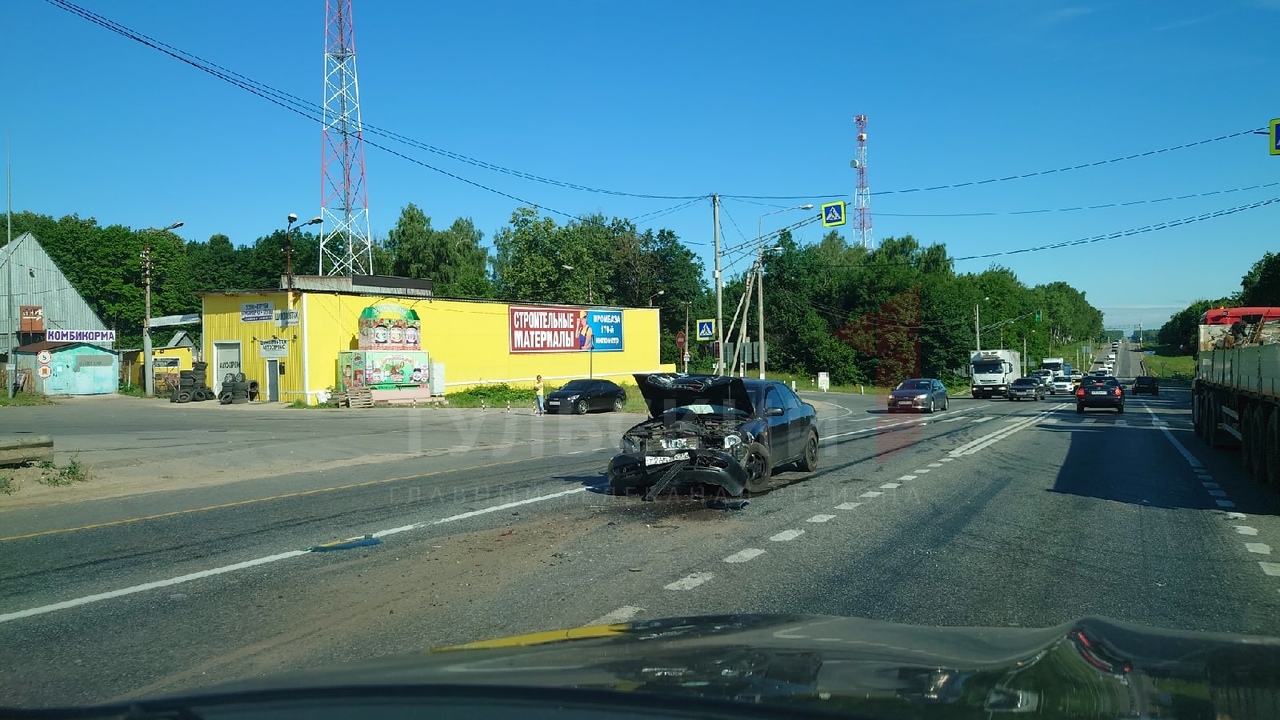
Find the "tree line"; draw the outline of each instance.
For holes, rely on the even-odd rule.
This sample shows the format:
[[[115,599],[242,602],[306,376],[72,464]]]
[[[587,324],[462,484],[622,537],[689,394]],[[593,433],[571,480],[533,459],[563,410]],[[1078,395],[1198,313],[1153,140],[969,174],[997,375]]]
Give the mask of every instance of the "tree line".
[[[1206,310],[1218,307],[1280,307],[1280,254],[1268,251],[1242,276],[1239,290],[1226,296],[1214,299],[1200,298],[1175,314],[1159,329],[1156,336],[1159,343],[1187,354],[1194,354],[1197,343],[1199,322]]]
[[[767,359],[770,369],[810,375],[825,370],[835,383],[889,383],[914,374],[949,379],[964,374],[975,345],[975,317],[981,317],[982,347],[1015,349],[1037,359],[1061,344],[1094,340],[1102,335],[1102,315],[1080,292],[1063,282],[1028,287],[1008,268],[993,266],[981,272],[957,274],[944,244],[924,245],[913,237],[885,238],[875,249],[865,249],[833,231],[814,244],[801,244],[784,230],[762,255]],[[641,229],[629,219],[595,214],[561,223],[529,207],[517,208],[489,243],[470,218],[459,218],[439,229],[419,206],[403,207],[394,227],[374,243],[374,273],[432,279],[437,297],[476,298],[528,303],[552,303],[661,308],[662,362],[678,360],[675,336],[695,320],[715,316],[716,296],[701,259],[670,229]],[[198,291],[274,289],[286,271],[283,228],[239,246],[224,234],[189,242],[170,232],[141,231],[71,215],[60,218],[25,212],[13,216],[15,236],[30,231],[108,327],[116,328],[122,347],[140,345],[143,304],[142,248],[149,242],[153,261],[152,315],[199,312]],[[731,265],[723,286],[724,322],[730,322],[754,270],[755,246],[738,253],[751,263]],[[291,234],[294,273],[314,274],[319,262],[319,235],[300,228]],[[710,344],[691,342],[693,370],[711,370]],[[746,333],[755,340],[755,293],[753,289]]]

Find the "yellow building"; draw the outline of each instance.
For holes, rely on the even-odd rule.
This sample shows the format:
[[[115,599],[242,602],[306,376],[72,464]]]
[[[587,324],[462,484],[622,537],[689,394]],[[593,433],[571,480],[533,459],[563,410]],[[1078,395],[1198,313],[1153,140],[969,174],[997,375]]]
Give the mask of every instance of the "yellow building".
[[[659,363],[660,330],[658,308],[609,308],[541,305],[431,298],[430,281],[385,277],[293,277],[293,290],[201,292],[203,357],[209,362],[209,383],[218,391],[225,376],[243,372],[246,380],[259,380],[262,400],[322,402],[343,382],[338,353],[374,347],[372,331],[362,336],[362,316],[373,317],[372,310],[402,309],[411,318],[409,336],[392,334],[395,342],[419,341],[436,376],[429,382],[437,394],[489,383],[532,384],[537,374],[553,383],[586,376],[626,381],[636,372],[674,371],[674,366]],[[392,344],[392,349],[407,349],[409,344]]]

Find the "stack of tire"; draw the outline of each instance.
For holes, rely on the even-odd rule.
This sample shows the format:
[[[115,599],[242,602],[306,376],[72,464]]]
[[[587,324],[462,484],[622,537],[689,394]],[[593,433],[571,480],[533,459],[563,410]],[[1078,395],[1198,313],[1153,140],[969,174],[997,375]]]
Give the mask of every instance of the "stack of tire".
[[[215,399],[216,395],[207,383],[207,362],[194,362],[192,370],[179,371],[179,386],[171,391],[170,402],[179,403],[197,402]]]
[[[221,389],[218,399],[221,405],[248,403],[251,399],[256,399],[259,391],[259,383],[255,380],[248,380],[243,373],[229,373],[224,376]]]

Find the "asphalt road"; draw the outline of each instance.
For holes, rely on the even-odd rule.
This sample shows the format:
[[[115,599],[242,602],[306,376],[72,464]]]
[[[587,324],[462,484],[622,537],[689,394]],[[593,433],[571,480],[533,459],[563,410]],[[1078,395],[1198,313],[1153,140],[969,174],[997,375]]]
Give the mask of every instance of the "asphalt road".
[[[1208,451],[1190,431],[1187,390],[1167,387],[1157,398],[1130,398],[1125,415],[1095,409],[1079,417],[1067,397],[1037,403],[954,399],[948,413],[886,416],[875,397],[810,394],[824,419],[820,471],[785,474],[795,483],[754,499],[741,511],[711,510],[686,497],[647,503],[602,493],[611,439],[530,441],[496,458],[491,451],[363,466],[349,476],[311,482],[308,492],[267,493],[237,485],[232,503],[214,503],[210,488],[139,496],[131,506],[76,507],[60,525],[58,508],[0,514],[0,703],[42,706],[176,692],[216,682],[513,634],[602,622],[724,612],[828,613],[928,625],[1045,626],[1090,613],[1168,628],[1280,635],[1280,564],[1272,564],[1271,547],[1280,540],[1280,499],[1243,475],[1231,451]],[[382,544],[329,552],[304,552],[316,544],[370,534]],[[191,510],[145,520],[121,515],[150,507]],[[1137,361],[1124,351],[1117,370]]]

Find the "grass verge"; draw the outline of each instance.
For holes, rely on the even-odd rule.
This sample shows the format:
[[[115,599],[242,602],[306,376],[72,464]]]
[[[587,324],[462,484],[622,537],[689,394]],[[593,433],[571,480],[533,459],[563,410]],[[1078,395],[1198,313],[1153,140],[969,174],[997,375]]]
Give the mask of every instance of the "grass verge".
[[[0,407],[7,406],[31,406],[52,405],[54,403],[41,394],[25,392],[20,392],[15,394],[13,398],[8,398],[6,393],[0,395]]]

